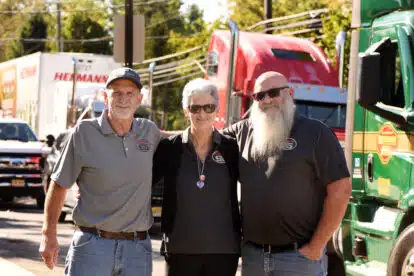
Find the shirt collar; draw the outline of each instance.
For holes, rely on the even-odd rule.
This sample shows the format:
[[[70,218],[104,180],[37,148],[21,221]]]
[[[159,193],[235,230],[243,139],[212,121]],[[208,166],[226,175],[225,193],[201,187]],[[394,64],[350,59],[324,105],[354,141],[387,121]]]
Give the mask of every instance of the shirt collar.
[[[107,111],[104,111],[101,115],[101,116],[97,118],[98,125],[100,126],[101,130],[104,135],[115,134],[116,134],[109,123],[108,118]],[[138,127],[139,129],[138,123],[136,119],[133,119],[132,124],[132,129],[130,132],[132,131],[133,133],[138,134]]]
[[[182,143],[185,144],[189,143],[190,139],[191,141],[190,134],[190,127],[189,127],[183,131],[182,136]],[[213,143],[217,145],[220,145],[221,141],[221,136],[219,132],[214,128],[213,131]]]

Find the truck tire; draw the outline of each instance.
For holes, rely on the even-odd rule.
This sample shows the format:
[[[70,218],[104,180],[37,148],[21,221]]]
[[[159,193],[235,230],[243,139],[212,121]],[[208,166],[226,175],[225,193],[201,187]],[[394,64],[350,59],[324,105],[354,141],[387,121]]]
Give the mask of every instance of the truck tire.
[[[339,258],[343,259],[342,238],[343,240],[342,233],[342,229],[343,228],[339,227],[338,228],[334,233],[330,241],[330,243],[328,243],[328,247],[330,244],[332,252],[332,253],[336,254]],[[330,251],[329,253],[331,253]]]
[[[388,260],[387,272],[387,276],[404,276],[413,275],[414,271],[413,266],[414,268],[414,224],[411,224],[400,234],[392,250]]]
[[[62,211],[58,219],[58,221],[62,223],[66,221],[65,220],[67,213]]]
[[[4,202],[9,203],[13,202],[14,198],[13,196],[8,196],[4,197],[1,198]]]
[[[36,200],[36,205],[38,209],[44,209],[45,197],[44,195],[37,197]]]
[[[327,254],[328,258],[328,271],[327,276],[346,276],[345,268],[343,259],[339,257],[336,253],[330,253],[332,254]]]

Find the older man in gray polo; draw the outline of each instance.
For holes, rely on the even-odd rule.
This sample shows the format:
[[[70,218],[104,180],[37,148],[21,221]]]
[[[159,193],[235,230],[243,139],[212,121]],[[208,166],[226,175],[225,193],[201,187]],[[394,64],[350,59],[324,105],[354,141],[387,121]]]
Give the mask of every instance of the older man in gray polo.
[[[73,219],[76,225],[76,230],[66,260],[65,275],[79,276],[90,275],[108,276],[113,275],[130,275],[151,276],[152,270],[151,244],[147,231],[152,226],[151,200],[150,202],[153,154],[160,140],[160,130],[151,122],[144,119],[134,120],[133,115],[143,99],[139,91],[142,87],[139,76],[136,72],[128,68],[120,68],[112,71],[106,85],[105,102],[108,108],[99,118],[83,120],[74,128],[69,137],[64,150],[52,174],[50,187],[46,198],[44,223],[42,231],[42,239],[39,250],[46,265],[52,270],[56,263],[59,249],[57,238],[57,224],[67,190],[77,181],[82,196],[73,212]]]

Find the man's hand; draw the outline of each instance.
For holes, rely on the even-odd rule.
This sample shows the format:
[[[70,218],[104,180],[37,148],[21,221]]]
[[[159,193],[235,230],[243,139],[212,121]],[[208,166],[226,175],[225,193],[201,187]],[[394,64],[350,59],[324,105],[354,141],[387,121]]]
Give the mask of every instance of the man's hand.
[[[307,258],[308,259],[312,260],[317,261],[321,259],[324,251],[324,247],[316,246],[312,246],[311,244],[307,244],[300,248],[299,250],[300,254]]]
[[[56,233],[52,233],[52,234],[43,232],[42,235],[39,251],[44,263],[46,264],[49,269],[53,270],[54,266],[57,262],[57,260],[59,252],[59,247],[57,239]]]

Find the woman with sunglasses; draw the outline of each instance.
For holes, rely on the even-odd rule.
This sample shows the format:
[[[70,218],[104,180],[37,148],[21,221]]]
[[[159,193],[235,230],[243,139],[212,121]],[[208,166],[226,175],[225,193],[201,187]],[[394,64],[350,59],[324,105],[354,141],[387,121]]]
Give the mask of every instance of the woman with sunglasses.
[[[161,141],[154,157],[154,167],[153,178],[156,183],[160,178],[164,178],[164,187],[161,229],[164,235],[161,252],[165,257],[167,265],[166,270],[168,276],[232,276],[236,274],[240,252],[240,220],[237,197],[238,161],[238,148],[235,140],[222,135],[212,126],[217,114],[218,102],[218,94],[217,87],[210,81],[203,79],[196,79],[191,81],[184,87],[182,103],[185,115],[191,125],[182,133]]]

